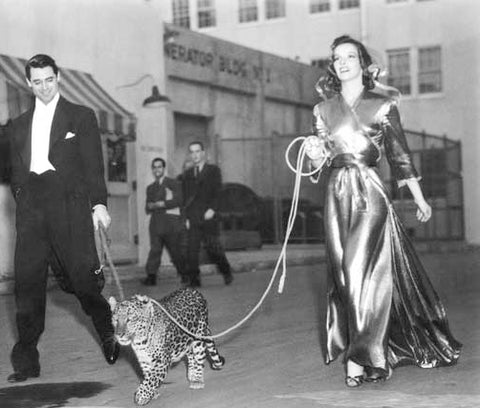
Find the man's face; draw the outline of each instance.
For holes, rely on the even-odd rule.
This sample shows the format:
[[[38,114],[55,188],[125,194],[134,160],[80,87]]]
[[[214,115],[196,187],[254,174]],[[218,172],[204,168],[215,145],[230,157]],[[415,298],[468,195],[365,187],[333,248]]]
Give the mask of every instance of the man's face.
[[[194,164],[194,165],[198,165],[202,163],[203,163],[205,156],[205,152],[206,151],[202,150],[201,146],[197,144],[194,144],[189,146],[189,152],[191,160]]]
[[[155,161],[152,165],[152,172],[153,176],[157,179],[159,179],[162,177],[163,177],[165,169],[162,162],[160,161]]]
[[[43,68],[31,68],[30,75],[30,80],[27,79],[27,83],[32,90],[33,94],[45,104],[48,104],[55,96],[58,92],[58,88],[59,76],[55,75],[53,68],[48,66]]]

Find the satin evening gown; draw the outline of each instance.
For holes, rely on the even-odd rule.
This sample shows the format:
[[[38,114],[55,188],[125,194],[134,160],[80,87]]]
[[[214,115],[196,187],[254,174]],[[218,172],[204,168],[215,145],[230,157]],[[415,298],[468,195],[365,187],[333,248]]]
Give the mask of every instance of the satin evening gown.
[[[429,280],[402,225],[395,212],[388,194],[379,176],[377,164],[385,153],[393,174],[401,187],[409,179],[418,178],[411,159],[395,102],[391,99],[370,91],[364,91],[353,105],[349,106],[339,93],[315,106],[314,111],[314,124],[317,135],[327,143],[330,158],[325,203],[325,229],[329,269],[327,303],[327,346],[325,358],[327,365],[344,352],[344,361],[351,360],[363,366],[371,367],[385,373],[391,367],[412,364],[425,368],[455,364],[459,357],[461,344],[453,338],[448,325],[445,310]]]

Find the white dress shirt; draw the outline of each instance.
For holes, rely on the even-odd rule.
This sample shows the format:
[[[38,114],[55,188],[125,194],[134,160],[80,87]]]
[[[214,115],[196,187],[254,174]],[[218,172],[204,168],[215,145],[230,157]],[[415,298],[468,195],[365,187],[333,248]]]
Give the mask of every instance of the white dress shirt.
[[[45,105],[40,99],[36,98],[35,102],[35,106],[32,123],[31,144],[31,156],[30,171],[39,174],[41,174],[49,170],[56,170],[50,162],[48,158],[50,141],[50,135],[53,118],[60,94],[58,92],[49,104]]]

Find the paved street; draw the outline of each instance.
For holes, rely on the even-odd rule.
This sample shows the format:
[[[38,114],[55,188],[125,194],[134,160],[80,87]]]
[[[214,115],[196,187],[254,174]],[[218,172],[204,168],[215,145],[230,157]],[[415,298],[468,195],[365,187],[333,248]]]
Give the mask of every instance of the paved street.
[[[480,329],[479,325],[480,251],[472,250],[445,254],[422,254],[426,267],[446,306],[453,333],[465,344],[460,363],[456,367],[427,370],[411,367],[398,368],[389,383],[368,385],[352,390],[344,386],[342,365],[338,362],[326,367],[322,362],[321,349],[322,337],[320,328],[324,318],[325,264],[289,267],[284,294],[276,294],[276,284],[262,307],[244,326],[217,341],[218,350],[227,359],[223,371],[214,371],[206,367],[205,390],[189,390],[185,375],[185,365],[181,363],[171,369],[160,397],[148,405],[154,407],[190,408],[197,407],[222,408],[226,407],[283,408],[311,407],[328,408],[424,408],[428,407],[478,408],[480,404]],[[140,371],[130,350],[123,348],[120,360],[113,367],[106,364],[94,337],[92,326],[73,297],[53,288],[49,293],[46,328],[40,344],[42,374],[40,378],[13,387],[5,379],[10,372],[9,353],[14,340],[13,322],[14,304],[12,295],[0,295],[0,321],[2,329],[0,336],[0,408],[99,407],[121,408],[134,406],[132,396],[139,381]],[[202,291],[209,303],[211,327],[214,333],[222,331],[243,317],[255,304],[265,289],[271,276],[271,270],[257,270],[253,272],[237,273],[233,285],[226,288],[219,274],[204,275]],[[124,281],[125,294],[143,293],[159,298],[173,290],[178,283],[174,275],[166,275],[154,289],[141,287],[137,279]],[[106,295],[115,294],[116,288],[110,284],[105,291]]]

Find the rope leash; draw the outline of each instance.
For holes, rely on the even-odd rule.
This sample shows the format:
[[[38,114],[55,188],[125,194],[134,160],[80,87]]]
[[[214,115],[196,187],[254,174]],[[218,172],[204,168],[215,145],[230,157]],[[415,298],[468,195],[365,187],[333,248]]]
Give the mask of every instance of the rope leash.
[[[313,136],[305,137],[301,136],[293,140],[286,149],[285,155],[285,159],[289,168],[295,173],[295,180],[290,209],[283,245],[268,285],[260,299],[250,312],[236,324],[217,334],[208,336],[203,336],[193,333],[186,328],[157,301],[150,298],[151,302],[155,304],[164,314],[184,332],[195,339],[210,342],[216,339],[224,336],[243,325],[260,307],[269,293],[272,287],[281,265],[282,267],[282,273],[278,287],[278,293],[282,294],[286,278],[287,265],[286,256],[287,245],[294,226],[294,222],[297,214],[298,205],[301,181],[302,176],[311,176],[320,171],[321,171],[322,165],[307,173],[302,173],[305,157],[307,154],[307,148],[308,138]],[[110,254],[106,232],[102,224],[100,225],[99,232],[104,253],[115,280],[120,296],[121,300],[124,300],[124,294],[117,271],[113,262]],[[296,167],[292,166],[288,156],[293,145],[299,141],[302,141],[297,157],[297,163]]]

